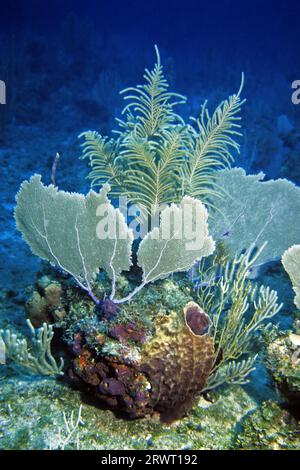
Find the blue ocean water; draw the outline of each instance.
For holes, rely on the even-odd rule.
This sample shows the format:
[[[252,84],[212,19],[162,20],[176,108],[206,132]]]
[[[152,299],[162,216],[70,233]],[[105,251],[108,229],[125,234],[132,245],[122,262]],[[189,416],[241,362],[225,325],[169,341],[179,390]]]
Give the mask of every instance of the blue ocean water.
[[[5,103],[0,104],[0,162],[1,174],[0,197],[0,280],[1,298],[5,306],[3,316],[23,326],[23,310],[27,286],[33,282],[41,263],[31,253],[15,229],[13,214],[16,193],[22,181],[35,173],[42,174],[45,183],[51,183],[51,170],[56,152],[60,154],[56,177],[59,187],[68,191],[87,192],[89,187],[87,162],[80,160],[81,151],[78,135],[89,128],[107,135],[115,126],[115,116],[119,116],[124,105],[119,91],[128,86],[141,83],[144,67],[151,68],[155,60],[154,45],[158,45],[166,76],[173,90],[188,97],[188,102],[179,109],[185,118],[199,113],[201,104],[206,100],[211,111],[222,100],[239,89],[242,71],[245,75],[243,95],[247,100],[242,111],[242,124],[241,153],[236,159],[236,165],[241,166],[249,173],[265,172],[267,179],[286,178],[300,185],[299,157],[300,149],[300,105],[292,101],[293,83],[300,79],[299,24],[300,4],[295,0],[280,2],[269,0],[258,1],[216,0],[209,2],[201,0],[171,1],[83,1],[35,0],[13,0],[0,4],[0,79],[5,85]],[[282,290],[283,300],[291,307],[293,294],[287,279],[283,285],[268,276],[271,286]],[[280,321],[283,328],[291,326],[292,319],[282,315]]]
[[[211,110],[221,100],[238,90],[241,72],[245,73],[244,95],[248,100],[243,109],[243,133],[242,150],[237,165],[245,167],[248,172],[262,170],[271,178],[285,176],[299,183],[300,178],[295,161],[299,143],[295,142],[293,148],[279,137],[278,120],[282,114],[294,128],[299,129],[299,108],[291,102],[292,81],[299,79],[298,27],[299,3],[291,0],[286,2],[221,0],[212,2],[189,0],[185,2],[154,0],[150,2],[61,1],[51,0],[46,5],[39,0],[15,1],[0,4],[0,79],[6,83],[6,104],[0,107],[1,166],[2,170],[1,198],[2,210],[2,252],[6,245],[11,252],[12,211],[15,193],[21,181],[33,172],[42,173],[46,182],[49,181],[52,161],[57,151],[61,154],[58,176],[67,190],[87,190],[86,165],[78,160],[80,150],[76,135],[87,129],[95,129],[106,135],[114,125],[114,117],[120,113],[123,103],[118,93],[123,87],[141,82],[144,67],[151,67],[154,62],[154,43],[159,46],[167,77],[172,88],[188,97],[188,104],[180,110],[184,116],[197,115],[201,103],[207,99]],[[6,253],[0,264],[6,265]],[[7,283],[7,274],[2,275],[3,282]]]

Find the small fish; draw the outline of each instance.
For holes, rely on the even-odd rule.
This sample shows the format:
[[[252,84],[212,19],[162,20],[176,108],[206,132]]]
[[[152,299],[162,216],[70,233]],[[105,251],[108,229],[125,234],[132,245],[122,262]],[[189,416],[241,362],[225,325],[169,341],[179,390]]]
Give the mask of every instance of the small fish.
[[[221,238],[224,239],[230,237],[232,228],[233,228],[236,223],[237,223],[241,216],[243,216],[243,212],[241,212],[231,224],[226,231],[221,234]]]
[[[209,286],[217,281],[223,277],[219,275],[217,276],[216,276],[207,281],[201,281],[201,279],[199,278],[192,281],[193,282],[194,290],[201,288],[204,288]]]

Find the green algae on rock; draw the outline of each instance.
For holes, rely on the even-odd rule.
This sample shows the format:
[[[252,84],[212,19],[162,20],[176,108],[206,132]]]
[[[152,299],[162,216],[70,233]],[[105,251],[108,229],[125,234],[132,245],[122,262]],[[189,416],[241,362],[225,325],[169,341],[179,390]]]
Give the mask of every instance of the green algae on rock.
[[[299,450],[300,444],[300,423],[295,420],[288,412],[282,409],[274,401],[269,401],[261,404],[259,408],[242,421],[242,430],[239,434],[235,443],[236,449],[255,450]]]
[[[287,399],[291,406],[297,408],[300,412],[300,336],[293,333],[281,336],[270,343],[267,349],[266,360],[266,364],[274,380],[283,396]]]
[[[83,424],[80,424],[74,437],[68,444],[66,449],[77,449],[78,440],[80,450],[139,450],[232,449],[237,436],[237,428],[243,417],[256,408],[256,402],[239,386],[227,390],[212,403],[200,402],[195,404],[188,416],[171,425],[162,424],[155,418],[146,418],[130,421],[115,417],[110,410],[97,408],[89,401],[89,397],[71,389],[62,383],[46,378],[31,380],[24,376],[11,375],[1,383],[0,412],[0,448],[5,449],[34,450],[61,449],[61,435],[65,436],[64,412],[68,420],[72,412],[76,420],[80,406],[82,406],[81,416]]]

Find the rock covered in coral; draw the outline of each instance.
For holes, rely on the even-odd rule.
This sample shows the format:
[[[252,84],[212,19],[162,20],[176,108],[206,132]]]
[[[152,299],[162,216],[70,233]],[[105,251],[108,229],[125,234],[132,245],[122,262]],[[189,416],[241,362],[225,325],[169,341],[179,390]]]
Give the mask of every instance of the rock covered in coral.
[[[118,312],[117,306],[114,302],[109,299],[104,299],[103,301],[99,302],[99,303],[96,308],[96,311],[99,317],[100,318],[108,320],[112,320],[113,319],[117,316],[117,312]]]
[[[232,442],[240,428],[240,420],[255,409],[255,401],[240,386],[224,390],[222,397],[206,408],[195,405],[187,417],[177,422],[175,426],[162,425],[157,419],[124,420],[115,418],[109,409],[100,409],[94,406],[94,402],[83,401],[80,393],[64,385],[62,381],[54,381],[50,378],[38,377],[32,382],[24,376],[16,376],[10,371],[9,380],[2,380],[0,402],[0,422],[4,424],[0,428],[0,449],[34,450],[61,449],[61,440],[67,436],[64,415],[69,421],[72,413],[75,421],[81,406],[83,423],[69,441],[66,450],[76,450],[79,436],[80,450],[139,450],[152,451],[156,449],[167,450],[190,449],[232,449]],[[4,369],[0,368],[1,375]]]
[[[42,276],[38,281],[30,299],[26,303],[25,307],[26,315],[30,320],[34,327],[40,327],[44,322],[49,323],[60,320],[64,317],[66,313],[64,305],[62,303],[63,289],[61,284],[53,281],[46,276]]]
[[[136,328],[136,326],[134,322],[129,322],[126,324],[119,324],[112,326],[109,330],[109,335],[114,338],[118,339],[120,341],[129,341],[129,340],[137,342],[144,343],[146,339],[146,332],[145,328]]]
[[[299,449],[300,443],[299,423],[285,410],[281,409],[274,401],[269,401],[263,403],[254,413],[245,418],[242,424],[243,428],[236,441],[236,448],[250,450],[286,450]]]
[[[211,370],[214,351],[212,340],[209,334],[211,321],[208,316],[196,303],[187,301],[191,298],[191,290],[182,282],[166,280],[159,285],[145,290],[138,299],[119,308],[116,315],[100,315],[91,300],[80,292],[62,277],[60,285],[54,277],[43,275],[38,281],[35,293],[37,300],[35,309],[29,308],[33,303],[28,304],[28,316],[39,321],[46,318],[62,330],[60,339],[67,345],[71,357],[70,378],[81,389],[105,404],[111,409],[130,418],[140,418],[158,411],[164,421],[169,422],[185,415],[193,404],[194,399],[203,387]],[[55,292],[60,294],[53,303],[47,304],[52,287],[55,286]],[[60,318],[53,315],[59,306],[66,308],[68,313]]]
[[[173,312],[156,320],[153,334],[149,340],[145,342],[145,331],[139,330],[133,323],[111,326],[106,336],[102,334],[99,346],[102,348],[100,354],[87,345],[82,337],[76,339],[73,348],[77,355],[73,362],[70,374],[71,378],[87,385],[99,399],[111,408],[120,412],[125,412],[127,416],[134,418],[142,417],[158,410],[163,421],[170,422],[185,415],[192,405],[196,396],[204,386],[211,370],[214,359],[214,349],[212,340],[209,334],[210,319],[195,302],[189,302],[182,313]],[[118,339],[118,351],[109,350],[109,336]],[[134,346],[135,341],[139,346]]]
[[[268,346],[266,363],[267,361],[267,366],[273,378],[284,397],[293,405],[300,409],[300,335],[292,333],[287,336],[280,337],[276,339]]]
[[[151,386],[146,375],[138,370],[137,366],[124,358],[118,358],[110,356],[94,357],[91,351],[84,348],[78,356],[73,362],[70,377],[74,379],[79,378],[93,393],[98,398],[112,409],[116,411],[126,413],[127,417],[137,418],[142,417],[148,414],[152,411],[152,401],[150,392]]]

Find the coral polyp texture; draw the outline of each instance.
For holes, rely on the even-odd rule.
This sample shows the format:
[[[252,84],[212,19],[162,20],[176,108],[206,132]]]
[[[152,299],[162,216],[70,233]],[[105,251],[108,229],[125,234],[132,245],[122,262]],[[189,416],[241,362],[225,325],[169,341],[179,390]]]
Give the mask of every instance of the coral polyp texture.
[[[147,344],[142,354],[142,368],[150,378],[154,408],[161,412],[162,421],[168,422],[185,415],[192,405],[198,393],[203,389],[210,374],[214,360],[214,344],[206,328],[207,322],[211,321],[208,317],[195,302],[189,302],[180,316],[174,312],[155,322],[155,335]]]

